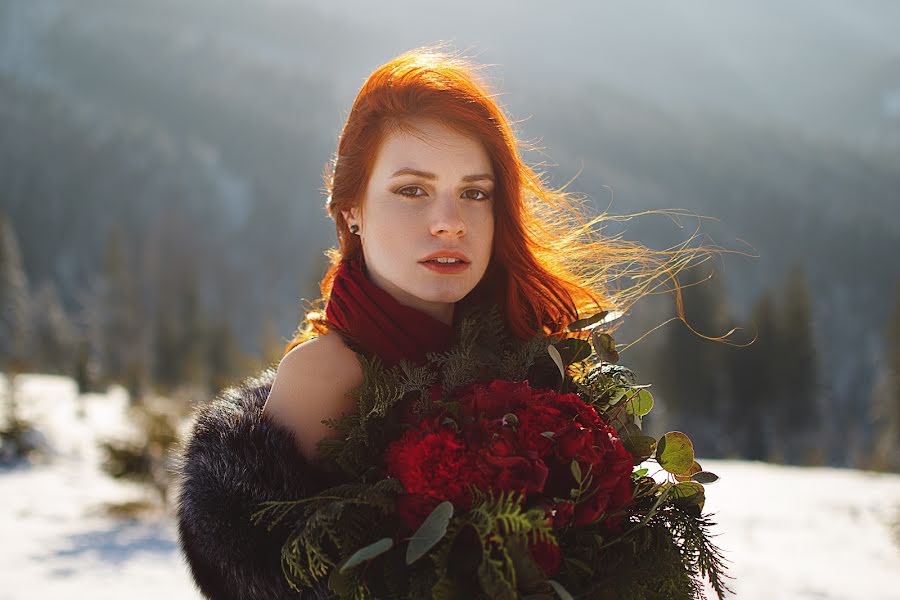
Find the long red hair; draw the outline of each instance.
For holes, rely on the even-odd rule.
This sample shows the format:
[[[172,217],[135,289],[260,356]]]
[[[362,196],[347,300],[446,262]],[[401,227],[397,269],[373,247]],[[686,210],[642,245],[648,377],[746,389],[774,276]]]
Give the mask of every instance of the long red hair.
[[[533,169],[523,162],[518,148],[527,147],[516,138],[511,122],[496,101],[494,92],[477,75],[482,68],[455,54],[445,53],[440,45],[409,50],[376,69],[368,78],[355,99],[340,136],[336,155],[324,174],[328,213],[335,222],[339,247],[327,251],[331,264],[320,285],[321,297],[310,309],[285,351],[329,329],[323,312],[340,262],[346,258],[359,257],[362,251],[359,237],[350,233],[342,212],[360,204],[379,150],[388,132],[407,127],[410,118],[433,117],[444,125],[480,141],[490,156],[496,180],[494,249],[488,275],[498,278],[499,295],[496,299],[513,333],[523,339],[540,333],[561,334],[570,322],[604,309],[624,310],[650,289],[655,278],[642,275],[668,273],[679,288],[673,274],[699,253],[696,247],[654,252],[640,245],[597,235],[595,225],[607,218],[604,213],[587,222],[580,211],[585,198],[547,186]],[[642,282],[612,295],[607,288],[612,278],[626,275]]]

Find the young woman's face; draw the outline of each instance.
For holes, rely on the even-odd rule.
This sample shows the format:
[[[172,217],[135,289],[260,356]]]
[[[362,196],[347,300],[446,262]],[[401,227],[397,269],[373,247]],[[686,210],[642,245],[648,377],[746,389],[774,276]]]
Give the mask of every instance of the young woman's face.
[[[359,224],[363,252],[369,278],[402,304],[419,309],[448,324],[452,322],[454,303],[460,300],[478,284],[485,272],[491,257],[494,228],[494,175],[488,154],[479,141],[459,134],[434,119],[417,119],[408,123],[416,129],[411,132],[393,131],[386,136],[375,163],[361,206],[342,213],[349,224]],[[463,264],[440,265],[429,261],[441,256],[463,258]]]

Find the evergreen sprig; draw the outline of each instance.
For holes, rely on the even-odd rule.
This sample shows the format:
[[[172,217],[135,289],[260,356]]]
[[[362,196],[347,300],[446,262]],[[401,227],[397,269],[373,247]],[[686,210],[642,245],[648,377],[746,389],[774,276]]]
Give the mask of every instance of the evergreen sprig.
[[[308,586],[329,576],[329,586],[343,599],[418,597],[451,598],[517,598],[520,591],[552,595],[547,579],[527,550],[529,540],[558,541],[563,558],[558,583],[578,598],[642,600],[701,598],[700,577],[707,577],[721,600],[727,590],[723,553],[710,539],[711,520],[701,514],[704,488],[692,478],[700,470],[687,437],[677,431],[665,449],[664,442],[641,433],[641,418],[652,406],[652,397],[630,369],[614,363],[619,359],[610,335],[594,331],[591,344],[599,353],[584,352],[586,342],[580,338],[556,339],[541,335],[522,341],[508,333],[498,307],[469,312],[460,319],[455,345],[445,352],[428,354],[426,364],[416,367],[405,361],[387,370],[378,359],[359,355],[365,382],[353,392],[358,410],[325,422],[340,435],[320,441],[320,453],[353,481],[308,498],[286,502],[268,502],[253,520],[271,528],[290,517],[296,524],[282,550],[282,567],[292,587]],[[430,554],[431,560],[406,565],[399,545],[363,564],[341,572],[340,565],[355,552],[377,540],[397,533],[395,499],[404,490],[396,480],[383,478],[380,461],[387,446],[402,427],[395,412],[402,401],[412,394],[414,413],[423,417],[436,407],[452,410],[457,404],[450,394],[458,387],[492,380],[529,381],[533,387],[557,387],[562,394],[571,389],[617,431],[625,446],[639,461],[649,457],[668,470],[670,480],[660,483],[640,473],[633,474],[634,500],[625,510],[625,532],[611,539],[603,538],[603,521],[554,533],[542,508],[523,509],[524,498],[514,493],[494,495],[471,488],[473,508],[452,518],[442,539]],[[442,384],[442,399],[432,403],[430,393],[439,377]],[[379,577],[365,578],[365,570],[377,561]],[[677,494],[676,482],[692,481],[686,493]],[[547,347],[552,343],[557,350],[554,359]]]

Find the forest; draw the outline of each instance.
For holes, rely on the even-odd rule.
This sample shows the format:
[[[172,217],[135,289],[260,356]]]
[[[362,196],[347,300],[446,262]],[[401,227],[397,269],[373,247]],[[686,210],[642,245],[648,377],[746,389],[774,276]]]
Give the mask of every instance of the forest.
[[[136,397],[186,388],[195,403],[279,360],[316,289],[336,234],[324,211],[322,171],[332,154],[355,89],[335,74],[355,59],[358,69],[376,66],[349,52],[336,52],[328,69],[309,58],[328,19],[310,13],[288,53],[281,54],[240,37],[226,13],[203,35],[166,19],[115,10],[45,15],[11,1],[3,5],[5,23],[18,18],[17,36],[5,36],[0,64],[0,363],[4,371],[60,373],[75,377],[86,390],[121,383]],[[619,215],[676,207],[703,216],[699,232],[718,245],[737,250],[682,274],[687,322],[671,321],[634,345],[621,359],[654,387],[659,404],[647,424],[652,428],[690,431],[700,455],[900,471],[900,141],[900,117],[889,117],[855,141],[780,122],[742,118],[726,112],[688,112],[596,80],[574,81],[568,86],[545,86],[512,75],[502,87],[514,117],[530,117],[518,125],[522,138],[540,142],[525,158],[553,184],[587,195],[589,209]],[[652,214],[608,224],[608,231],[659,249],[678,243],[694,232],[689,218],[679,224]],[[676,314],[673,294],[662,294],[639,303],[616,336],[632,342]],[[712,338],[738,327],[735,344],[708,341],[685,326]],[[892,62],[879,72],[892,81],[900,66]]]

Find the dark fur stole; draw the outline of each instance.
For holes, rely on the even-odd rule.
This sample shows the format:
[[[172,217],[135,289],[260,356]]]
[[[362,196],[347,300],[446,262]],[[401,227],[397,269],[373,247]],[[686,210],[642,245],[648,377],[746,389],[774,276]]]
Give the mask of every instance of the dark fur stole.
[[[275,368],[271,367],[223,391],[211,402],[197,409],[191,431],[177,455],[175,471],[178,489],[176,515],[181,549],[197,585],[205,596],[214,600],[282,599],[309,600],[337,597],[324,585],[298,592],[289,587],[281,567],[280,553],[293,522],[284,522],[270,532],[264,525],[253,525],[251,515],[260,509],[260,503],[271,500],[294,500],[314,494],[338,482],[308,462],[298,449],[292,432],[262,417],[262,411],[275,375]]]

